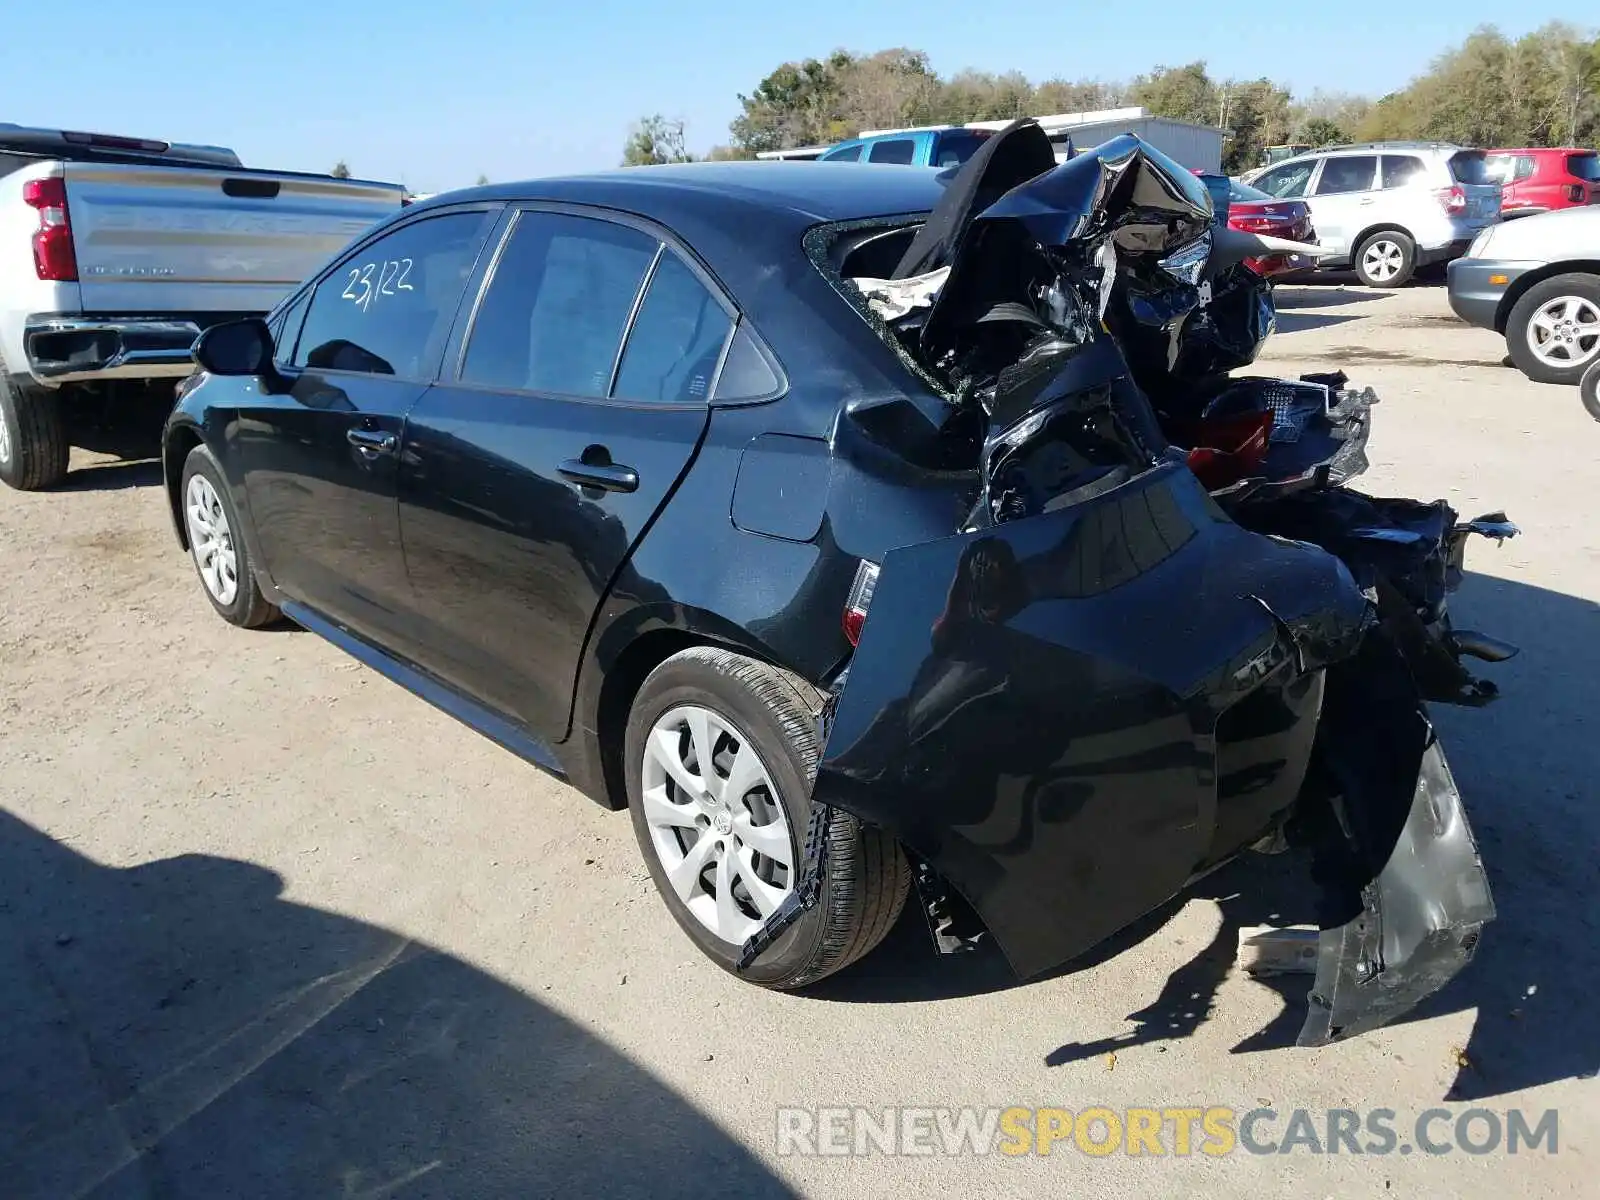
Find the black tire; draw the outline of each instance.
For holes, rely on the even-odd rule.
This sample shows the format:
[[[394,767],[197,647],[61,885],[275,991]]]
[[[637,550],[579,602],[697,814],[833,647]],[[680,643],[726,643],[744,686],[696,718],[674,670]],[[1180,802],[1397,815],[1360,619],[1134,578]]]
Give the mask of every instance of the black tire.
[[[70,449],[57,397],[47,390],[17,383],[11,379],[4,360],[0,360],[0,430],[0,481],[17,490],[32,491],[48,488],[60,482],[67,474]]]
[[[218,614],[231,624],[245,628],[257,628],[281,620],[280,611],[265,598],[254,575],[247,546],[242,535],[242,525],[223,474],[210,450],[204,445],[197,445],[190,452],[185,462],[180,484],[179,500],[191,557],[204,595]],[[188,507],[191,479],[202,475],[211,488],[226,525],[230,546],[235,558],[235,592],[226,604],[212,590],[205,577],[198,548],[189,521]]]
[[[1591,363],[1582,376],[1579,387],[1580,399],[1584,407],[1591,417],[1600,422],[1600,358]]]
[[[1409,282],[1416,272],[1416,248],[1414,240],[1402,231],[1389,229],[1377,231],[1366,236],[1356,248],[1352,258],[1352,266],[1359,280],[1363,285],[1376,288],[1397,288]],[[1367,251],[1385,244],[1391,246],[1399,255],[1399,266],[1393,275],[1386,278],[1373,274],[1371,265],[1366,262]]]
[[[741,946],[723,940],[697,919],[672,888],[650,834],[641,799],[646,739],[658,720],[680,704],[706,707],[750,740],[772,780],[789,827],[793,862],[798,872],[811,805],[810,796],[820,754],[817,720],[823,697],[794,674],[719,648],[693,647],[672,656],[648,677],[635,699],[626,734],[626,775],[629,805],[635,834],[655,885],[679,925],[709,958],[732,973]],[[911,881],[910,867],[894,838],[836,809],[830,827],[821,898],[740,977],[767,988],[787,990],[802,987],[844,968],[872,950],[891,929],[903,909]]]
[[[1537,382],[1571,385],[1578,384],[1589,364],[1600,359],[1600,341],[1589,356],[1576,360],[1571,367],[1556,367],[1539,358],[1533,348],[1531,324],[1535,315],[1552,301],[1567,297],[1584,301],[1600,310],[1600,275],[1579,272],[1555,276],[1535,284],[1513,306],[1506,325],[1506,341],[1513,362],[1527,377]]]

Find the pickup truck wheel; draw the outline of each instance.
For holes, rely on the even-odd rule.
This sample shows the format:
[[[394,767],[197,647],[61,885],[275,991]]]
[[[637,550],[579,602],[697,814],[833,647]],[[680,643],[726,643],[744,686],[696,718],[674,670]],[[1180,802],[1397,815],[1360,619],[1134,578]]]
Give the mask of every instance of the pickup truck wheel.
[[[1584,273],[1569,273],[1544,280],[1530,288],[1513,306],[1506,325],[1507,346],[1514,363],[1527,377],[1538,382],[1573,385],[1578,383],[1588,365],[1600,357],[1600,276]]]
[[[241,526],[220,469],[209,449],[199,444],[188,454],[180,484],[185,526],[191,556],[207,599],[222,618],[239,627],[256,628],[278,620],[281,614],[265,599],[253,574],[247,548],[240,534]]]
[[[70,449],[56,396],[44,390],[18,385],[10,379],[4,363],[0,360],[0,480],[15,489],[25,491],[41,490],[59,483],[67,473]]]
[[[625,736],[627,782],[633,827],[654,882],[676,921],[710,959],[732,972],[742,944],[793,890],[801,870],[811,793],[821,749],[817,724],[822,698],[816,690],[792,674],[716,647],[692,647],[668,659],[647,678],[635,700]],[[830,825],[821,897],[742,976],[768,989],[794,989],[821,979],[862,957],[880,942],[903,911],[911,871],[894,838],[837,809]]]
[[[1414,241],[1406,234],[1397,230],[1381,230],[1369,236],[1359,245],[1353,258],[1353,265],[1360,282],[1369,287],[1384,288],[1400,287],[1409,281],[1415,273],[1416,249]]]

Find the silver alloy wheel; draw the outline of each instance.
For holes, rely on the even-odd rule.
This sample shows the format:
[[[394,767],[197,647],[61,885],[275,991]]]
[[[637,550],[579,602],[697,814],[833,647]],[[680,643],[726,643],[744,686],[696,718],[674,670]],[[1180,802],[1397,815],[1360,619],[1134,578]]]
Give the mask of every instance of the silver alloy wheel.
[[[1567,369],[1587,362],[1600,351],[1600,306],[1585,297],[1577,296],[1554,297],[1533,313],[1528,325],[1528,346],[1535,358],[1546,365],[1558,369]]]
[[[191,477],[186,490],[186,519],[191,551],[204,585],[215,601],[224,606],[232,604],[238,592],[237,559],[231,531],[219,497],[208,479],[199,473]]]
[[[0,416],[0,466],[9,462],[12,454],[11,435],[4,419]]]
[[[1362,268],[1367,277],[1378,282],[1390,282],[1403,270],[1405,255],[1401,246],[1391,239],[1379,238],[1368,243],[1362,251]]]
[[[751,935],[792,891],[796,872],[790,828],[771,776],[753,743],[727,718],[702,706],[686,705],[669,710],[652,726],[643,751],[641,805],[651,842],[675,894],[704,927],[722,941],[738,945]]]

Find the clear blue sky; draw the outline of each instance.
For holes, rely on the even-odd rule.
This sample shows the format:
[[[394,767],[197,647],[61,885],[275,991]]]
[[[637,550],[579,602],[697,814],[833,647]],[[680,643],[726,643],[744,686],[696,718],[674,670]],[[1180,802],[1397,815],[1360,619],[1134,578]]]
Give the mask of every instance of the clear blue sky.
[[[1556,18],[1582,23],[1598,10],[1576,0],[1533,0],[1513,5],[1485,0],[1294,0],[1197,4],[1167,0],[1029,3],[1013,7],[957,0],[820,0],[734,4],[695,0],[523,0],[207,0],[54,0],[12,0],[0,21],[0,120],[231,145],[249,165],[321,171],[343,157],[358,176],[402,180],[420,192],[468,185],[481,173],[507,179],[616,165],[630,122],[651,111],[685,119],[693,150],[724,141],[738,99],[780,62],[843,48],[866,52],[898,45],[925,50],[937,71],[1020,69],[1030,77],[1123,79],[1153,66],[1204,59],[1215,76],[1272,77],[1302,93],[1317,87],[1378,93],[1399,87],[1478,24],[1494,22],[1516,35]]]

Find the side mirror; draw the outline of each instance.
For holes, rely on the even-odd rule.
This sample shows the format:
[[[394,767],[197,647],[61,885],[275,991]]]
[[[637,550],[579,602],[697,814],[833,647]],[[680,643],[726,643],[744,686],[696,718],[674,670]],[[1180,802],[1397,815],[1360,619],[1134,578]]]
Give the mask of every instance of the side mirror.
[[[247,318],[214,325],[202,332],[192,348],[192,356],[200,367],[213,375],[238,377],[261,376],[276,376],[273,360],[274,347],[272,336],[265,322],[258,318]]]

